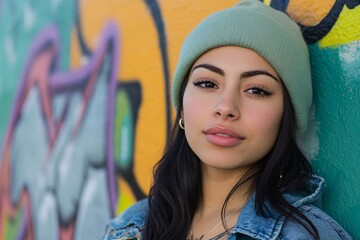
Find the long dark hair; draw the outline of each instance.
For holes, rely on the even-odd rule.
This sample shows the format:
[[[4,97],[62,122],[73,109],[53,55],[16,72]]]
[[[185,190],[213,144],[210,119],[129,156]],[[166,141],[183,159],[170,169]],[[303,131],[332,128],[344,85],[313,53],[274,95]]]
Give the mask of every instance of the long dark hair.
[[[192,151],[186,139],[184,131],[180,129],[177,123],[180,118],[180,111],[178,111],[172,133],[165,150],[164,155],[154,168],[154,182],[149,195],[149,211],[144,233],[144,239],[149,240],[155,239],[160,240],[181,240],[185,239],[191,227],[192,220],[201,198],[202,191],[200,161],[196,154]],[[265,203],[269,202],[273,208],[286,217],[292,219],[302,225],[315,239],[319,239],[317,229],[307,217],[285,200],[282,194],[291,191],[305,189],[307,182],[312,174],[312,168],[297,146],[294,137],[294,113],[288,93],[284,85],[284,108],[280,128],[276,142],[270,152],[253,167],[240,179],[227,196],[222,208],[222,219],[224,219],[227,203],[233,193],[243,184],[250,180],[254,181],[249,192],[256,191],[255,200],[256,212],[263,216],[268,216],[269,212]],[[183,81],[180,93],[179,109],[182,109],[182,98],[187,81]]]

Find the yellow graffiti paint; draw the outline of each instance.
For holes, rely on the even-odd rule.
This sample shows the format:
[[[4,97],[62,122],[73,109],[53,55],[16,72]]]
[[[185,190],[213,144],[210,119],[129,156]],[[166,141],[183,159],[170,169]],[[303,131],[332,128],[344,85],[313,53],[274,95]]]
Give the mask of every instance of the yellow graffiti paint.
[[[160,158],[166,137],[166,125],[165,90],[162,59],[159,43],[159,37],[153,17],[145,1],[141,0],[123,0],[119,1],[107,0],[102,1],[94,0],[80,1],[80,10],[79,17],[81,17],[82,29],[85,41],[91,50],[95,51],[105,25],[110,21],[114,22],[118,27],[120,38],[118,80],[122,82],[136,81],[140,84],[142,101],[139,111],[137,125],[135,131],[134,173],[140,186],[144,192],[148,192],[150,187],[152,167],[156,161]],[[76,41],[73,41],[72,50],[72,62],[74,66],[79,65],[82,57],[76,45]]]
[[[164,21],[165,21],[169,55],[169,62],[171,77],[173,73],[174,73],[180,48],[182,43],[187,35],[197,24],[207,16],[217,11],[234,6],[240,0],[214,1],[202,1],[184,0],[178,1],[160,0],[159,3],[161,7]]]
[[[271,1],[272,0],[264,0],[263,2],[265,3],[263,4],[270,5]]]
[[[135,196],[134,196],[132,191],[128,184],[122,179],[119,177],[118,176],[117,180],[119,188],[119,192],[115,215],[116,213],[116,215],[122,212],[123,211],[130,205],[136,201]]]
[[[331,30],[318,44],[322,47],[338,46],[336,45],[346,44],[360,39],[360,6],[353,9],[348,9],[345,5],[338,19],[335,24]]]
[[[289,16],[295,21],[305,26],[314,26],[318,24],[329,12],[334,5],[337,0],[320,0],[322,1],[314,0],[290,0],[286,10]]]

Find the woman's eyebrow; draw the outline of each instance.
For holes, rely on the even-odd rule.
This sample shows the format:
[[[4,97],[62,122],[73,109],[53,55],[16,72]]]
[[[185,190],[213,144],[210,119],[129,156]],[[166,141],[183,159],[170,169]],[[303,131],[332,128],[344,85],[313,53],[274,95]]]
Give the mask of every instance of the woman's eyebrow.
[[[251,71],[248,71],[244,72],[240,75],[240,79],[245,78],[247,78],[259,75],[264,75],[268,76],[272,78],[278,82],[280,82],[280,80],[278,79],[273,75],[266,71],[262,70],[255,70]]]
[[[252,71],[248,71],[244,72],[240,75],[240,79],[244,78],[248,78],[259,75],[264,75],[268,76],[272,78],[278,82],[281,82],[275,76],[264,70],[254,70]],[[225,71],[220,68],[216,66],[209,64],[199,64],[194,67],[192,71],[193,71],[198,68],[204,68],[209,70],[222,76],[225,76]]]
[[[192,71],[193,71],[198,68],[204,68],[209,70],[222,76],[225,76],[225,71],[220,68],[210,64],[200,64],[196,66],[195,66]]]

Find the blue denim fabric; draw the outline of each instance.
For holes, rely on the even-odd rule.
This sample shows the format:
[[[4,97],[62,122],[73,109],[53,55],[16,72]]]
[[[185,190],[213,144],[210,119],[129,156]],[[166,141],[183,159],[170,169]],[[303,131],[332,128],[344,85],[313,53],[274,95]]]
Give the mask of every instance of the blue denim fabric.
[[[117,217],[111,220],[107,225],[105,235],[103,236],[103,240],[127,240],[134,239],[138,240],[142,239],[142,231],[145,227],[145,222],[147,217],[148,209],[148,205],[147,198],[136,203],[127,209],[121,214]]]
[[[243,208],[237,222],[228,240],[248,240],[252,239],[267,240],[271,239],[286,240],[305,240],[312,239],[311,235],[298,223],[291,219],[287,219],[269,205],[267,215],[272,217],[265,217],[257,215],[255,209],[255,194],[249,200]],[[341,226],[337,223],[329,216],[317,207],[320,203],[321,195],[325,183],[323,179],[317,176],[313,176],[310,180],[308,185],[309,187],[307,193],[302,192],[284,194],[284,198],[295,207],[297,207],[316,227],[320,236],[320,239],[331,240],[343,239],[344,240],[352,239]],[[109,222],[103,240],[115,240],[142,239],[142,231],[144,228],[148,210],[148,203],[146,199],[136,203],[117,217]]]

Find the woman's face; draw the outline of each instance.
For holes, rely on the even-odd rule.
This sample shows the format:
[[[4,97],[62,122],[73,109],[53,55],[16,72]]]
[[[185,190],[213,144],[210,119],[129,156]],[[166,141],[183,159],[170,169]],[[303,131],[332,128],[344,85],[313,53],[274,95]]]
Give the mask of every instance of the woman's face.
[[[277,137],[283,111],[283,90],[280,78],[270,64],[254,51],[244,48],[232,46],[226,46],[211,50],[202,55],[193,65],[190,72],[183,98],[183,109],[182,114],[184,121],[186,138],[191,148],[200,159],[204,165],[220,169],[243,169],[253,164],[265,156],[273,146]]]

